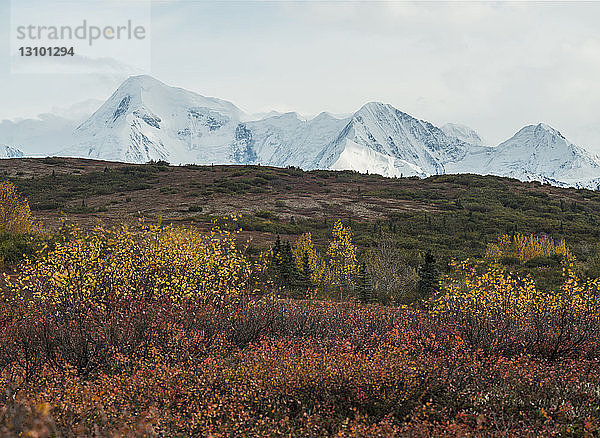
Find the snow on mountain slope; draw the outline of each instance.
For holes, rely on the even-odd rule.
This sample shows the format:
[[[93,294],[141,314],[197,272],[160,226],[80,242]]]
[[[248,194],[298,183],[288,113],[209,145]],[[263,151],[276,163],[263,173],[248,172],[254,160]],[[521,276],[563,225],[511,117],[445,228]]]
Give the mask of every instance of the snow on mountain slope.
[[[335,141],[320,153],[314,167],[337,169],[345,168],[360,171],[369,171],[389,176],[424,176],[445,173],[445,164],[459,161],[465,157],[471,148],[469,144],[455,138],[446,136],[440,129],[425,121],[419,120],[387,104],[372,102],[365,105],[357,111]]]
[[[140,163],[152,160],[165,160],[175,164],[184,163],[209,164],[270,164],[280,166],[308,166],[324,146],[332,140],[347,122],[324,113],[308,121],[295,113],[278,114],[254,121],[231,103],[217,99],[204,97],[178,88],[170,87],[148,76],[138,76],[126,80],[100,109],[78,128],[73,135],[73,146],[61,151],[61,155],[75,156]]]
[[[449,137],[455,138],[475,146],[483,146],[483,142],[481,138],[477,132],[473,129],[465,125],[458,124],[454,123],[447,123],[441,127],[442,132]]]
[[[73,132],[72,146],[62,151],[59,155],[67,155],[139,163],[155,160],[166,160],[172,163],[232,163],[230,148],[235,139],[236,128],[244,113],[231,103],[219,99],[206,97],[178,88],[168,86],[150,76],[137,76],[127,79],[106,102],[86,121]]]
[[[173,164],[258,164],[280,166],[297,166],[306,169],[332,169],[376,173],[388,176],[424,176],[448,173],[471,173],[507,176],[527,181],[536,180],[558,185],[596,188],[600,187],[600,159],[567,141],[559,132],[544,124],[527,126],[498,147],[484,147],[477,132],[463,125],[447,124],[440,128],[402,112],[390,105],[374,102],[366,104],[351,116],[345,117],[322,113],[313,118],[306,118],[295,113],[247,115],[231,103],[169,86],[147,75],[128,78],[87,120],[75,122],[75,109],[68,111],[70,118],[60,115],[46,115],[34,120],[0,122],[0,143],[10,147],[2,152],[7,156],[18,153],[47,155],[59,149],[58,155],[141,163],[151,160],[165,160]]]
[[[584,188],[592,190],[600,190],[600,177],[596,178],[594,178],[586,181],[578,182],[572,186],[574,186],[580,188]],[[570,186],[568,184],[564,186]]]
[[[0,147],[0,159],[13,158],[20,158],[24,156],[23,152],[10,146],[2,145]]]
[[[525,126],[511,138],[494,148],[493,152],[486,161],[482,162],[479,173],[512,177],[527,181],[531,180],[546,181],[552,183],[563,183],[570,186],[587,185],[589,181],[600,176],[600,159],[581,148],[570,143],[560,132],[545,124]]]
[[[45,113],[33,118],[0,121],[0,144],[4,144],[21,149],[27,156],[51,156],[71,143],[71,134],[77,126],[88,118],[103,102],[91,99],[64,108],[53,108],[51,113]]]
[[[287,113],[282,115],[247,123],[242,126],[246,135],[242,140],[244,147],[251,149],[255,157],[255,162],[266,165],[283,166],[291,165],[310,169],[317,156],[338,134],[348,122],[348,119],[338,119],[326,113],[322,113],[310,120],[305,120],[296,113]]]
[[[5,144],[22,150],[28,155],[39,155],[43,156],[50,155],[54,153],[65,145],[70,143],[70,134],[80,121],[70,120],[51,115],[44,115],[37,118],[14,121],[8,120],[4,120],[0,122],[0,144]]]

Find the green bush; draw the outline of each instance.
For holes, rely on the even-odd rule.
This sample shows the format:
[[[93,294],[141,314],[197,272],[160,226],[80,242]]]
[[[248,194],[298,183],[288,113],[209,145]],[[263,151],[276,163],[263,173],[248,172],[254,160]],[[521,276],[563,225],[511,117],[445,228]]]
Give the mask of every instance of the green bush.
[[[13,264],[21,261],[26,257],[33,257],[38,250],[42,248],[44,244],[48,244],[50,240],[47,238],[36,235],[26,235],[7,233],[2,233],[0,236],[0,259],[5,263],[9,263]]]
[[[255,213],[256,216],[261,218],[268,219],[277,219],[277,215],[274,213],[268,210],[260,210]]]

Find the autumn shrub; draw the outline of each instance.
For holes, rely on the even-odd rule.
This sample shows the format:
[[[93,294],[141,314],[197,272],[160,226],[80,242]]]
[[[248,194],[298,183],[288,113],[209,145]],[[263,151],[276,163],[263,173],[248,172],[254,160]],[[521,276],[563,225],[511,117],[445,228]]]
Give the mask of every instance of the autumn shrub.
[[[507,259],[513,258],[520,262],[526,262],[536,258],[557,256],[572,261],[574,257],[568,248],[564,239],[562,239],[557,243],[548,236],[542,236],[540,237],[532,235],[527,236],[517,233],[512,236],[506,234],[499,237],[496,243],[489,243],[486,250],[486,257],[497,260],[502,258]]]
[[[540,290],[529,276],[521,277],[499,267],[467,262],[457,264],[454,276],[448,279],[443,294],[432,302],[432,314],[455,327],[464,339],[475,348],[511,355],[527,353],[554,360],[560,357],[585,356],[597,357],[600,353],[600,280],[582,281],[574,273],[571,264],[564,264],[563,285],[559,290],[553,291]]]
[[[0,182],[0,263],[14,264],[20,262],[24,257],[33,255],[46,238],[40,232],[39,226],[32,220],[29,204],[26,198],[20,195],[15,186],[9,181]]]
[[[366,307],[353,302],[347,303],[337,303],[326,300],[281,300],[268,297],[264,297],[258,300],[240,303],[218,312],[213,321],[228,340],[239,346],[244,346],[264,338],[295,338],[306,337],[323,340],[330,338],[343,338],[362,348],[372,344],[374,339],[378,339],[397,328],[409,329],[415,327],[416,314],[405,309],[391,307],[375,306]]]
[[[37,228],[31,217],[31,213],[28,201],[19,194],[15,186],[9,181],[4,181],[0,183],[0,233],[26,234],[34,232]]]
[[[0,259],[7,265],[15,266],[25,258],[30,257],[35,257],[37,252],[45,245],[52,244],[53,237],[38,233],[29,234],[0,233]]]
[[[378,242],[376,246],[366,253],[366,265],[370,286],[378,301],[383,303],[396,302],[404,303],[417,302],[418,283],[419,277],[416,269],[408,264],[401,252],[401,247],[389,236],[384,236]]]
[[[237,247],[232,234],[216,229],[206,235],[190,229],[143,225],[138,229],[130,229],[124,226],[110,229],[100,227],[87,234],[76,229],[68,231],[63,241],[57,242],[53,248],[41,252],[38,257],[30,258],[20,266],[18,275],[7,279],[9,295],[18,300],[37,300],[51,304],[61,314],[68,315],[93,311],[103,312],[108,310],[122,299],[132,298],[166,298],[174,302],[185,300],[195,300],[224,304],[253,291],[252,276],[252,265]]]
[[[49,367],[55,370],[73,369],[78,375],[89,376],[102,370],[112,369],[121,355],[143,358],[149,354],[150,349],[169,351],[171,347],[171,340],[181,325],[173,323],[181,313],[173,311],[168,303],[156,301],[137,301],[129,300],[120,302],[118,307],[108,313],[98,314],[93,317],[77,317],[65,318],[64,315],[56,314],[50,306],[43,304],[34,308],[23,317],[16,318],[4,334],[10,339],[20,339],[11,348],[11,352],[16,355],[16,363],[24,372],[27,381],[44,367]]]
[[[3,345],[0,349],[0,363],[17,363],[28,381],[43,365],[59,369],[69,366],[81,375],[88,375],[111,366],[118,355],[140,355],[149,348],[167,349],[172,336],[191,315],[198,315],[198,309],[230,306],[252,295],[256,286],[254,274],[259,274],[260,269],[250,262],[236,246],[233,235],[216,229],[206,235],[189,229],[143,225],[137,228],[98,228],[88,233],[66,228],[51,248],[47,247],[21,264],[16,275],[5,275],[5,286],[2,296],[3,316],[6,320],[0,335]]]
[[[6,387],[3,394],[0,394],[0,436],[16,436],[43,437],[58,436],[58,430],[50,412],[51,406],[47,403],[40,403],[34,404],[29,400],[17,401],[15,398],[14,388]]]
[[[599,431],[600,419],[596,407],[600,401],[597,391],[599,371],[598,362],[575,359],[554,363],[526,356],[503,357],[482,355],[472,350],[452,332],[426,322],[378,333],[369,329],[369,322],[376,321],[379,308],[359,305],[348,306],[332,303],[325,315],[339,313],[351,321],[351,329],[334,332],[324,329],[325,336],[299,335],[275,337],[269,335],[238,347],[217,335],[209,344],[203,336],[190,332],[181,338],[179,330],[173,330],[171,350],[151,348],[145,356],[121,355],[110,368],[88,376],[81,376],[67,368],[59,372],[43,368],[37,385],[23,383],[15,395],[15,403],[29,410],[45,403],[50,406],[49,414],[60,435],[193,436],[530,436],[592,435]],[[354,343],[350,332],[358,326],[371,333],[370,344]],[[204,343],[202,355],[189,346]],[[9,375],[1,373],[0,384],[5,386]],[[293,314],[295,301],[283,305]]]

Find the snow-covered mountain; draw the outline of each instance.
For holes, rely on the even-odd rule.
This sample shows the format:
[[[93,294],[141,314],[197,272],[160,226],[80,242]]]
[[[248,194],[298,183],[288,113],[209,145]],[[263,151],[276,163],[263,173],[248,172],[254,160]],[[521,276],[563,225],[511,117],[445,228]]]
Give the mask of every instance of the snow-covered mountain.
[[[447,123],[440,128],[447,136],[452,137],[458,139],[475,146],[483,146],[483,140],[475,130],[467,126],[459,124],[453,123]]]
[[[239,124],[235,151],[244,150],[247,157],[254,157],[254,161],[249,160],[250,163],[279,166],[296,166],[308,169],[315,168],[315,161],[319,153],[335,138],[348,122],[348,119],[338,119],[327,113],[322,113],[310,120],[306,120],[296,113],[287,113],[279,116],[269,117],[261,120]]]
[[[558,185],[597,188],[600,184],[600,159],[565,139],[559,132],[544,124],[526,126],[510,139],[496,147],[485,146],[476,131],[463,125],[447,124],[440,128],[402,112],[390,105],[376,102],[366,104],[349,117],[322,113],[312,118],[305,118],[295,113],[268,113],[260,115],[248,115],[231,103],[220,99],[207,97],[182,89],[168,86],[148,75],[128,78],[90,117],[75,123],[79,117],[47,116],[36,121],[0,122],[0,143],[23,150],[26,155],[39,154],[50,155],[49,148],[54,147],[53,154],[58,155],[142,163],[152,160],[165,160],[174,164],[258,164],[280,166],[296,166],[306,169],[346,169],[392,176],[421,176],[449,173],[473,173],[506,176],[528,181],[536,180]]]
[[[494,148],[487,161],[482,163],[482,172],[495,175],[506,176],[527,181],[534,180],[571,186],[585,186],[600,175],[600,158],[569,142],[560,132],[545,124],[526,126],[516,133],[513,137]]]
[[[419,120],[387,104],[372,102],[365,105],[353,115],[348,123],[333,142],[320,152],[314,167],[340,170],[345,169],[376,173],[388,176],[423,176],[445,173],[445,164],[458,162],[466,156],[472,146],[458,139],[446,136],[441,130],[428,122]]]
[[[127,79],[99,109],[73,132],[70,146],[60,151],[60,155],[74,156],[139,163],[155,160],[166,160],[172,163],[211,163],[230,162],[230,149],[235,140],[236,128],[243,114],[235,105],[219,99],[204,97],[180,88],[170,87],[149,76],[137,76]]]
[[[0,145],[0,159],[13,158],[20,158],[24,156],[23,152],[19,150],[9,146],[4,145]]]

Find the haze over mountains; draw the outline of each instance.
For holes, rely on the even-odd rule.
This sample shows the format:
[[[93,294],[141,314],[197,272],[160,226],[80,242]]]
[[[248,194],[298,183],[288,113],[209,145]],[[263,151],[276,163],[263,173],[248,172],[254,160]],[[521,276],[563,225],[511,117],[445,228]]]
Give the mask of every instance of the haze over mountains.
[[[79,111],[73,111],[74,116],[48,115],[42,119],[0,123],[0,158],[39,155],[67,156],[138,163],[162,159],[173,164],[255,164],[279,166],[296,166],[306,169],[346,169],[392,176],[420,176],[450,173],[474,173],[513,177],[525,181],[536,180],[557,185],[598,189],[600,184],[600,158],[572,144],[558,131],[544,124],[526,126],[509,139],[495,147],[485,146],[476,131],[463,125],[447,124],[440,128],[426,121],[419,120],[387,104],[371,101],[347,118],[322,113],[311,119],[306,119],[295,113],[270,113],[259,116],[248,115],[231,103],[220,99],[205,97],[183,89],[168,86],[149,76],[136,76],[126,80],[100,108],[87,118]]]

